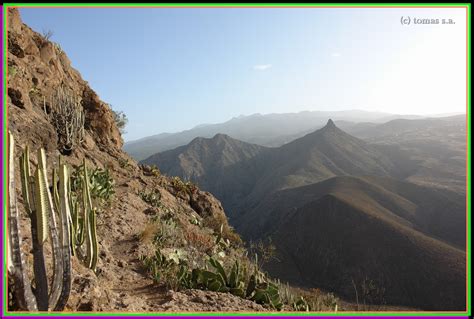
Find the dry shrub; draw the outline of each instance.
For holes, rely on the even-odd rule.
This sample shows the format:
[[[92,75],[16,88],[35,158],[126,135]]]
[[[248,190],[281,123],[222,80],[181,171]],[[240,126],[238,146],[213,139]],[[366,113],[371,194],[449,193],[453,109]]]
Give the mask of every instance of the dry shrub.
[[[140,242],[146,244],[152,242],[152,241],[157,233],[158,231],[158,225],[155,223],[150,223],[146,225],[144,229],[140,235]]]
[[[186,230],[185,234],[185,238],[188,244],[194,247],[199,251],[206,252],[211,251],[214,245],[215,245],[215,241],[213,237],[207,234],[201,233],[190,228]]]
[[[225,215],[220,214],[216,216],[206,216],[203,220],[203,226],[212,229],[216,234],[220,233],[221,226],[223,225],[222,230],[222,238],[227,239],[232,243],[238,245],[242,244],[242,240],[238,234],[229,226]]]

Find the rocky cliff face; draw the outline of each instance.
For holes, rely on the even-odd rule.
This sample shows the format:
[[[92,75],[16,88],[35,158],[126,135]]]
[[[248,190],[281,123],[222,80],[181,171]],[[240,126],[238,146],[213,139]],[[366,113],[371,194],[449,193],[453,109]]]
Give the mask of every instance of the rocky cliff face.
[[[120,133],[115,124],[113,114],[108,105],[102,101],[81,76],[79,72],[72,67],[70,61],[59,45],[34,31],[22,22],[17,9],[9,9],[7,17],[8,29],[8,97],[10,130],[26,128],[28,122],[24,121],[24,117],[44,122],[45,115],[51,108],[51,99],[58,87],[62,86],[68,88],[72,94],[79,99],[86,116],[86,139],[90,147],[95,144],[109,150],[120,149],[123,143]],[[56,140],[49,131],[54,131],[47,122],[44,126],[34,125],[29,128],[34,130],[29,132],[29,139],[35,139],[50,150],[54,149]]]
[[[222,205],[211,194],[197,190],[184,196],[177,188],[176,180],[144,170],[121,149],[123,142],[111,109],[94,91],[74,68],[60,46],[34,31],[22,22],[18,10],[9,8],[7,13],[8,33],[8,129],[13,133],[16,143],[15,156],[17,165],[22,148],[28,144],[33,153],[41,147],[45,149],[50,169],[58,160],[61,149],[58,144],[58,133],[49,116],[52,107],[51,98],[59,87],[65,87],[80,103],[85,115],[84,138],[70,153],[64,156],[64,161],[72,165],[79,165],[84,158],[89,167],[108,168],[115,182],[115,196],[97,217],[99,252],[98,270],[95,274],[73,258],[74,277],[72,291],[66,309],[71,311],[213,311],[256,311],[264,309],[256,304],[231,295],[200,291],[176,292],[170,291],[163,286],[155,285],[144,269],[138,257],[151,253],[140,240],[140,236],[152,219],[160,218],[160,209],[154,209],[142,199],[139,193],[152,190],[160,194],[162,206],[172,213],[177,221],[187,222],[191,216],[204,220],[211,226],[222,225],[231,234]],[[20,229],[25,246],[24,251],[28,256],[31,245],[30,220],[22,208],[19,169],[16,166],[16,183],[21,219]],[[192,227],[183,224],[189,238],[199,238],[207,236],[214,230],[208,227]],[[30,159],[35,166],[35,155]],[[188,247],[198,243],[188,242]],[[13,308],[14,300],[8,300]],[[238,236],[234,234],[234,240],[238,241]],[[31,268],[31,257],[28,261]],[[178,232],[176,236],[184,236]]]

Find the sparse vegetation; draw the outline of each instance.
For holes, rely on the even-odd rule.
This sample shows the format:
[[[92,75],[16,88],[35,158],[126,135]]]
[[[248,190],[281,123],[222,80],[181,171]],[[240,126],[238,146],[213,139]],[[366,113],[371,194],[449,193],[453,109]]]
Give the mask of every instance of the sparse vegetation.
[[[207,268],[203,269],[196,268],[191,270],[187,269],[186,265],[182,265],[177,275],[181,287],[231,293],[242,298],[246,298],[261,304],[266,305],[276,310],[281,310],[283,306],[277,286],[267,278],[267,276],[256,268],[250,269],[242,267],[238,260],[234,262],[230,270],[226,270],[222,264],[218,260],[211,257],[208,262],[215,271],[212,271]],[[252,273],[249,278],[248,273]]]
[[[153,246],[156,252],[152,255],[144,255],[140,257],[148,273],[155,283],[176,290],[189,288],[230,293],[266,306],[275,310],[282,310],[284,305],[296,311],[303,311],[311,308],[305,297],[297,296],[278,281],[271,280],[267,274],[260,270],[258,256],[253,263],[247,258],[245,249],[232,246],[230,239],[224,238],[224,222],[220,226],[217,232],[200,223],[200,219],[193,214],[189,215],[184,211],[174,212],[166,208],[160,203],[163,209],[152,218],[152,222],[147,225],[139,237],[142,244]],[[254,251],[261,255],[263,260],[267,261],[274,258],[274,251],[271,247],[271,241],[254,244]],[[158,198],[151,192],[142,192],[144,200],[152,202],[151,198]]]
[[[50,40],[54,33],[52,30],[48,30],[44,29],[41,34],[44,42],[49,41],[50,41]]]
[[[352,278],[352,285],[353,285],[356,297],[357,309],[361,310],[378,309],[376,308],[386,304],[385,295],[385,288],[382,287],[373,280],[368,278],[367,276],[364,276],[362,280],[358,280],[359,284],[357,284]]]
[[[112,111],[115,122],[115,123],[121,134],[122,134],[126,133],[125,128],[128,123],[128,119],[126,115],[123,111],[117,111],[113,110],[111,105],[109,105]]]
[[[149,176],[156,176],[156,177],[161,175],[161,171],[159,169],[156,165],[151,165],[140,164],[139,166],[142,171],[143,171],[144,175]]]
[[[32,98],[36,97],[41,96],[41,91],[38,87],[34,86],[29,90],[29,94],[30,98]]]
[[[209,228],[213,230],[215,236],[219,236],[224,240],[228,240],[232,243],[239,245],[242,245],[242,240],[238,234],[234,231],[232,227],[228,225],[225,215],[211,216],[209,215],[204,217],[202,222],[202,226]]]
[[[14,78],[17,73],[17,71],[18,71],[16,66],[14,65],[8,65],[8,75],[12,78]]]
[[[103,206],[105,203],[110,201],[115,193],[115,182],[113,178],[112,178],[108,169],[96,168],[92,170],[85,170],[85,162],[83,164],[75,168],[71,175],[71,185],[72,191],[77,192],[80,188],[85,172],[87,172],[90,185],[90,192],[92,198],[96,204],[95,206]]]
[[[148,204],[152,206],[157,208],[161,207],[161,195],[158,190],[157,192],[156,190],[148,191],[144,190],[146,191],[141,191],[139,194],[140,198]]]
[[[148,257],[143,257],[142,261],[152,278],[155,283],[158,284],[165,283],[168,287],[172,289],[177,290],[179,286],[178,279],[176,275],[176,270],[181,260],[180,257],[181,252],[178,250],[169,252],[168,256],[163,254],[157,249],[154,256]]]
[[[249,249],[250,254],[253,255],[258,256],[258,267],[261,268],[266,264],[272,261],[278,261],[276,254],[276,248],[273,244],[270,237],[265,240],[259,240],[256,242],[250,242]]]
[[[282,297],[282,302],[290,307],[293,311],[338,311],[338,299],[331,293],[322,292],[321,290],[317,289],[305,290],[293,287],[286,283],[281,283],[278,279],[276,283],[279,288],[280,293]]]
[[[93,197],[106,202],[110,200],[115,193],[115,183],[108,169],[95,168],[91,173],[90,176],[91,189],[91,193]]]
[[[180,180],[182,179],[177,176],[173,176],[171,180],[172,191],[174,192],[176,196],[180,197],[184,197],[196,191],[197,189],[196,185],[189,181],[184,182],[186,181]]]
[[[50,121],[52,122],[56,129],[58,137],[58,144],[60,152],[64,155],[69,155],[77,145],[83,141],[84,133],[85,115],[82,107],[80,98],[74,95],[71,89],[61,86],[56,90],[55,94],[51,99],[50,107],[52,111],[49,113]]]
[[[119,158],[118,161],[120,167],[124,169],[131,169],[133,167],[129,160],[130,159],[124,158]]]
[[[201,226],[201,223],[197,216],[194,214],[192,214],[190,219],[189,220],[190,223],[194,225]]]
[[[53,44],[58,53],[58,54],[62,54],[63,52],[62,48],[59,43],[55,42],[53,42]]]

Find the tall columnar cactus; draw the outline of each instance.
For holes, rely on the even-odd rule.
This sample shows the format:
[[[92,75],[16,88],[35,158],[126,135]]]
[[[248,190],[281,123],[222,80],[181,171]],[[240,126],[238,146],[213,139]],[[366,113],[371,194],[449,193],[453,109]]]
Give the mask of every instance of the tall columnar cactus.
[[[8,222],[7,221],[8,233],[8,259],[7,261],[8,273],[11,277],[14,285],[13,289],[19,308],[34,311],[38,310],[37,303],[32,291],[30,283],[27,274],[27,267],[25,262],[25,258],[21,250],[22,246],[22,240],[19,231],[19,216],[17,206],[15,187],[14,153],[15,148],[13,135],[9,131],[9,145],[8,168],[9,189],[8,193],[9,199]]]
[[[59,169],[59,193],[57,189],[56,178],[53,176],[53,195],[49,190],[49,185],[47,177],[46,157],[43,149],[38,150],[38,165],[33,176],[31,173],[28,148],[26,147],[20,159],[22,190],[23,199],[26,212],[31,221],[31,228],[33,252],[33,262],[35,289],[33,290],[27,275],[26,266],[21,250],[21,235],[19,231],[19,223],[14,182],[14,143],[13,136],[9,133],[9,196],[10,200],[8,220],[9,228],[9,253],[8,270],[13,279],[15,295],[20,308],[24,310],[57,311],[63,310],[67,302],[70,292],[72,278],[71,269],[71,260],[68,189],[69,178],[66,166],[62,164]],[[46,269],[46,262],[43,247],[49,235],[52,248],[53,270],[52,284],[48,292],[48,281]],[[59,216],[59,227],[57,222]]]
[[[82,166],[81,165],[80,183],[82,191],[75,195],[70,192],[69,201],[69,205],[71,209],[70,219],[71,223],[71,245],[74,256],[75,255],[82,261],[85,266],[95,271],[98,259],[98,246],[96,232],[96,209],[93,205],[91,195],[89,175],[85,160]],[[85,244],[85,253],[83,247]]]

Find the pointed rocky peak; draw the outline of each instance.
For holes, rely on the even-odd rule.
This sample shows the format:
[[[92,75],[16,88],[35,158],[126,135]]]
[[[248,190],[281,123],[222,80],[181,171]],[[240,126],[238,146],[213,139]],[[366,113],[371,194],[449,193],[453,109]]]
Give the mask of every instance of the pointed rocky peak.
[[[329,119],[326,125],[321,129],[319,131],[320,134],[331,133],[337,133],[342,132],[335,124],[332,119]],[[318,132],[317,130],[316,132]]]
[[[336,128],[336,126],[333,121],[332,119],[329,119],[325,127],[326,128]]]

